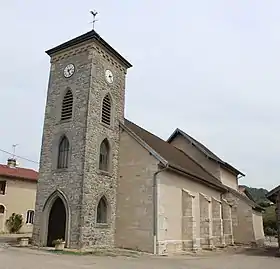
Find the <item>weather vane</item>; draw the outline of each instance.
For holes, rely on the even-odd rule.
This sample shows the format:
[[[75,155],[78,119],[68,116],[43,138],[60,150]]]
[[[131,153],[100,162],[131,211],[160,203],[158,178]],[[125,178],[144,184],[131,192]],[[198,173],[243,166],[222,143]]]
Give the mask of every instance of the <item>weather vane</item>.
[[[91,22],[93,25],[93,31],[94,29],[94,25],[96,21],[98,21],[96,18],[96,17],[98,13],[99,12],[94,11],[90,11],[90,12],[93,16],[93,21]]]
[[[16,147],[20,144],[14,144],[12,145],[13,149],[13,157],[11,158],[15,159],[15,157]]]

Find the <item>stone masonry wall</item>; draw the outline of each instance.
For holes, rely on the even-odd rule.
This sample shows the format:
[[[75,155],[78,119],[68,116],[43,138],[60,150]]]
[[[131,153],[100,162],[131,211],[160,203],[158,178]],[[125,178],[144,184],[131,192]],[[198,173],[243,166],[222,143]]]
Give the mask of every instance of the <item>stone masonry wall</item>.
[[[232,209],[231,206],[226,200],[222,199],[222,209],[223,225],[223,229],[224,241],[225,245],[232,245],[234,244],[233,237],[232,217],[232,212],[231,214]]]
[[[89,56],[92,65],[88,106],[86,141],[83,187],[82,220],[82,235],[83,247],[90,248],[97,246],[114,246],[116,208],[116,198],[117,183],[119,175],[119,164],[120,136],[119,121],[124,122],[125,71],[125,70],[113,61],[110,55],[102,48],[93,44]],[[99,171],[99,152],[100,144],[105,138],[108,139],[110,146],[110,163],[109,172],[105,172]],[[102,224],[101,226],[96,223],[96,211],[99,200],[103,194],[106,198],[109,206],[109,217],[107,226]],[[102,100],[108,92],[112,100],[111,121],[111,126],[109,127],[101,123]],[[110,85],[105,79],[105,69],[109,69],[113,72],[114,82]]]
[[[212,232],[212,228],[210,206],[211,200],[210,200],[204,195],[200,193],[199,195],[200,211],[200,242],[201,248],[213,248]]]
[[[87,248],[97,246],[114,245],[116,201],[116,190],[118,174],[119,146],[119,120],[123,122],[124,108],[125,68],[104,48],[92,41],[88,41],[56,54],[52,57],[43,133],[39,177],[35,210],[35,219],[33,237],[36,244],[46,244],[43,234],[47,233],[44,226],[46,212],[42,211],[49,196],[57,189],[65,195],[69,208],[69,238],[66,238],[67,246],[71,248]],[[70,144],[70,160],[68,169],[56,169],[59,140],[62,135],[66,135]],[[109,140],[111,152],[110,160],[111,166],[109,172],[105,174],[98,170],[99,149],[101,141],[105,138]],[[72,90],[74,98],[72,119],[66,122],[60,122],[61,105],[63,97],[68,87]],[[102,99],[106,93],[110,94],[113,103],[112,108],[112,122],[110,127],[105,127],[100,121]],[[103,195],[107,198],[109,213],[108,224],[100,227],[96,224],[96,211],[99,200]],[[69,78],[63,77],[63,68],[71,62],[75,65],[75,73]],[[111,86],[106,82],[104,73],[108,67],[114,75],[114,82]]]
[[[80,240],[80,214],[82,198],[82,187],[84,168],[85,133],[87,113],[86,109],[88,101],[89,79],[91,67],[87,48],[76,52],[70,59],[66,58],[56,61],[52,59],[51,64],[44,123],[40,161],[39,178],[37,188],[37,192],[35,210],[35,220],[33,232],[34,243],[43,245],[47,243],[44,234],[48,232],[44,229],[44,222],[49,221],[44,219],[43,210],[45,204],[48,198],[54,191],[59,190],[63,193],[69,202],[71,224],[70,222],[70,238],[66,238],[68,247],[78,247]],[[70,150],[69,167],[66,169],[57,169],[57,159],[59,142],[62,135],[66,135],[70,144]],[[60,122],[60,116],[62,100],[68,87],[71,89],[74,97],[72,119],[66,122]],[[63,68],[70,62],[76,66],[76,71],[74,75],[68,79],[64,78],[63,73]]]
[[[221,201],[218,200],[212,197],[211,199],[212,211],[212,229],[213,243],[215,247],[218,246],[224,246],[223,229],[222,213],[221,208]]]
[[[196,223],[194,213],[193,214],[194,207],[193,203],[195,196],[190,193],[184,189],[182,191],[182,232],[183,250],[192,250],[197,249],[196,240]]]
[[[145,149],[129,134],[125,130],[121,133],[120,154],[120,168],[117,192],[116,232],[115,237],[115,243],[117,247],[139,250],[153,253],[154,251],[153,224],[154,226],[153,217],[153,176],[156,171],[158,171],[158,161]]]
[[[236,196],[231,193],[228,193],[224,195],[224,199],[232,206],[232,219],[233,233],[234,243],[240,243],[245,244],[256,243],[256,240],[254,232],[253,217],[253,211],[251,206],[242,199]]]

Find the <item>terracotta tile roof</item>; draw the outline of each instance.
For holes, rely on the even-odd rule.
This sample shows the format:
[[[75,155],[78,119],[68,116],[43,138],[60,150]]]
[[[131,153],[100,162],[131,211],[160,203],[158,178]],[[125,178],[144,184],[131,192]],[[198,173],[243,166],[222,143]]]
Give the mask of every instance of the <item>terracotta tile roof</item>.
[[[34,170],[30,169],[15,167],[17,168],[10,168],[10,167],[6,165],[0,164],[0,176],[8,177],[12,178],[16,178],[25,180],[29,180],[37,182],[38,178],[38,172]]]
[[[190,157],[183,152],[172,145],[153,134],[147,131],[135,124],[126,119],[125,118],[125,122],[124,126],[131,130],[135,134],[151,148],[165,160],[167,161],[169,166],[182,172],[192,175],[203,183],[210,184],[215,186],[221,189],[225,189],[222,183],[208,172],[199,164]]]

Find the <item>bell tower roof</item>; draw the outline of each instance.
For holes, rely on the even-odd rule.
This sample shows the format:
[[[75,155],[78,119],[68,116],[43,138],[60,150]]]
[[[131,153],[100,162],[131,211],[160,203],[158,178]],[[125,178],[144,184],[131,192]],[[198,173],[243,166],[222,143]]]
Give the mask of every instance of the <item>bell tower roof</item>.
[[[102,38],[101,38],[99,34],[93,30],[92,30],[88,32],[68,41],[46,51],[46,52],[50,57],[54,54],[63,50],[82,43],[86,41],[93,40],[98,44],[99,44],[105,48],[110,53],[114,56],[127,68],[129,68],[133,66],[122,56],[113,48]]]

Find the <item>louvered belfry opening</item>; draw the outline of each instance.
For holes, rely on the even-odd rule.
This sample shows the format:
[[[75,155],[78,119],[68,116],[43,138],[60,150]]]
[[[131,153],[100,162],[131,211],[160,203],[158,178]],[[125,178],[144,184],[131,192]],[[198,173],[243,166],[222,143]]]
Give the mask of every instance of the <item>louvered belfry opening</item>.
[[[72,118],[73,102],[73,95],[70,89],[69,88],[65,95],[63,99],[61,115],[61,120],[67,120]]]
[[[104,97],[102,105],[102,117],[101,121],[107,125],[110,125],[111,121],[111,100],[109,94],[108,94]]]
[[[69,142],[66,136],[64,136],[61,140],[59,145],[58,154],[58,159],[57,168],[59,169],[64,168],[68,168],[69,156],[69,151],[70,147],[69,146]]]

